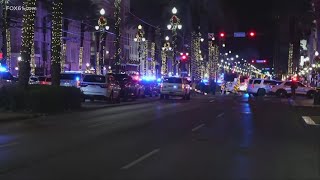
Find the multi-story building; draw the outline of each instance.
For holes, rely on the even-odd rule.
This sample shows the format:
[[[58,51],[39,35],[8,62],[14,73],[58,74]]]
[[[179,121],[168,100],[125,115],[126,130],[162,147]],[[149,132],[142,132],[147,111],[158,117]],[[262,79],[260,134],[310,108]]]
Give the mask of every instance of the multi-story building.
[[[63,32],[63,41],[66,47],[65,56],[62,57],[64,70],[85,70],[88,64],[93,67],[97,64],[96,63],[98,49],[97,48],[97,43],[99,43],[96,32],[93,27],[97,24],[98,19],[86,24],[84,35],[83,48],[83,57],[82,66],[79,68],[79,61],[81,34],[81,21],[64,17],[63,21],[65,26]],[[50,52],[51,48],[51,18],[48,6],[41,1],[38,1],[35,22],[35,32],[34,45],[36,74],[50,74],[50,66],[51,56]],[[121,26],[121,62],[123,71],[137,71],[137,65],[131,64],[127,65],[128,62],[133,59],[137,59],[138,54],[137,49],[137,43],[134,42],[134,38],[136,33],[136,27],[128,26],[128,18],[130,15],[130,0],[122,0],[121,5],[121,17],[122,21]],[[113,33],[114,13],[114,0],[97,0],[92,2],[97,4],[98,8],[104,8],[106,12],[105,16],[108,20],[108,25],[110,26],[110,30],[107,35],[103,62],[106,68],[113,65],[114,61],[115,47],[114,49],[115,34]],[[11,71],[15,74],[17,74],[18,58],[20,56],[21,42],[22,17],[23,13],[21,10],[10,14],[11,50]],[[68,20],[68,24],[64,22]]]

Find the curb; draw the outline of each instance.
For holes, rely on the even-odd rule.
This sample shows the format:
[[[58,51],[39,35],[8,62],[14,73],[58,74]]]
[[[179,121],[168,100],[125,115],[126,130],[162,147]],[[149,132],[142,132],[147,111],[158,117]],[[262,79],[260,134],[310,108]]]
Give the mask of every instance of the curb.
[[[98,107],[81,107],[81,110],[79,111],[89,111],[101,109],[107,108],[111,108],[125,106],[134,105],[153,102],[160,100],[157,97],[157,99],[153,99],[146,101],[139,101],[131,103],[121,104],[122,103],[111,105],[105,105]]]
[[[37,118],[43,116],[43,114],[31,114],[29,115],[23,115],[15,117],[14,116],[12,117],[7,118],[3,119],[0,119],[0,123],[3,123],[15,121],[27,120]]]

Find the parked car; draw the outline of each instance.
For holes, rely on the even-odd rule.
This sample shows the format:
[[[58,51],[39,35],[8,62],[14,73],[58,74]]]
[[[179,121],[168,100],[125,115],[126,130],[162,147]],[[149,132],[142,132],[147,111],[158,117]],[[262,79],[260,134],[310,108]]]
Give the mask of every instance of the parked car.
[[[8,85],[15,84],[16,81],[15,80],[11,73],[7,71],[0,71],[0,88]]]
[[[251,94],[255,96],[265,96],[265,95],[270,93],[272,88],[277,85],[277,81],[264,79],[250,79],[248,85],[247,90],[248,94]]]
[[[136,93],[135,93],[137,98],[145,98],[146,94],[145,93],[145,86],[143,82],[139,79],[135,78],[132,77],[132,83],[135,87],[136,91]]]
[[[106,76],[110,76],[114,77],[115,81],[119,82],[120,88],[121,86],[120,97],[125,101],[127,101],[129,99],[135,100],[137,98],[138,94],[137,95],[138,90],[136,84],[133,80],[132,77],[126,74],[111,74],[113,73],[109,74]]]
[[[80,87],[80,83],[83,78],[83,76],[82,72],[74,71],[70,71],[62,73],[60,75],[60,86],[75,87],[81,88]]]
[[[42,82],[40,81],[45,81],[45,77],[43,76],[33,76],[35,75],[29,77],[29,84],[36,85],[38,85]]]
[[[94,101],[95,99],[104,100],[115,100],[116,102],[120,102],[120,86],[118,85],[114,82],[108,81],[106,77],[102,75],[87,74],[85,75],[84,75],[83,79],[80,84],[80,88],[84,95],[84,100],[87,99],[91,99],[89,100]]]
[[[183,99],[190,100],[190,86],[187,80],[187,79],[180,77],[165,77],[167,78],[163,78],[160,91],[161,95],[160,96],[161,99],[165,99],[163,98],[169,99],[170,96],[179,96],[183,98]]]
[[[279,85],[272,88],[271,91],[277,95],[279,97],[285,97],[291,95],[291,89],[292,81],[284,81]],[[311,87],[308,87],[297,81],[298,87],[296,90],[296,94],[299,95],[304,95],[310,98],[312,98],[316,92],[316,89]]]

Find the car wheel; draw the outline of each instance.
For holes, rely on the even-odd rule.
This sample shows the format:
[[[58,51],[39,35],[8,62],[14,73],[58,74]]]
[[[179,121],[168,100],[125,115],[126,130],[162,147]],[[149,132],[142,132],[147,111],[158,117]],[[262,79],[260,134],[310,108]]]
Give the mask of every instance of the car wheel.
[[[257,91],[258,96],[265,96],[266,94],[266,90],[264,89],[258,89],[258,93]]]
[[[169,95],[165,95],[165,99],[169,100],[167,99],[169,99]]]
[[[112,90],[110,94],[110,95],[108,99],[109,99],[109,102],[114,103],[114,95],[113,97],[114,92]]]
[[[190,94],[188,94],[186,98],[188,100],[192,99],[191,98]]]
[[[278,90],[276,91],[276,95],[281,98],[284,97],[288,96],[287,95],[287,92],[283,89]]]
[[[308,91],[306,95],[307,95],[308,98],[312,99],[314,97],[315,93],[316,92],[311,90],[309,91]]]
[[[162,93],[160,96],[160,99],[164,99],[164,95]]]

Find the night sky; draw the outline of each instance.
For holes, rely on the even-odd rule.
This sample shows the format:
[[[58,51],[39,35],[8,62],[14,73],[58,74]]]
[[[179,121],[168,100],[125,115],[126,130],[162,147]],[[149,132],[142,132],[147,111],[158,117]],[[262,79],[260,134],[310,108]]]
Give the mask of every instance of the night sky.
[[[273,49],[273,43],[274,37],[273,33],[274,27],[273,18],[278,9],[282,6],[286,5],[285,0],[281,2],[273,0],[267,0],[263,1],[259,0],[207,0],[210,5],[206,9],[211,13],[210,17],[202,17],[201,21],[210,21],[213,25],[216,32],[225,31],[232,36],[234,32],[247,32],[251,30],[256,31],[258,35],[255,39],[245,38],[235,38],[231,37],[227,38],[227,47],[231,50],[243,56],[247,59],[254,58],[272,59]],[[180,16],[184,24],[190,23],[190,19],[186,22],[186,13],[190,7],[190,1],[197,1],[195,0],[178,0],[174,1],[166,0],[131,0],[131,4],[132,12],[148,22],[155,25],[159,25],[164,28],[170,17],[170,10],[174,5],[180,10]],[[206,11],[205,7],[202,7],[204,12]],[[198,2],[206,0],[197,0]]]

